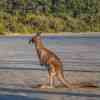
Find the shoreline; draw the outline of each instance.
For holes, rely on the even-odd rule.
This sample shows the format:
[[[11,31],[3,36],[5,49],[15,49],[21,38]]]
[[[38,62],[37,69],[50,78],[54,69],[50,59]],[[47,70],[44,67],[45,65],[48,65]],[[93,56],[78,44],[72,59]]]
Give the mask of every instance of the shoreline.
[[[45,32],[41,35],[44,36],[60,36],[73,37],[100,37],[100,32],[67,32],[53,33],[45,33]],[[24,33],[26,34],[16,33],[5,33],[4,35],[0,35],[0,37],[10,37],[23,36],[21,37],[26,36],[32,36],[36,33],[30,34],[26,33],[28,34]]]

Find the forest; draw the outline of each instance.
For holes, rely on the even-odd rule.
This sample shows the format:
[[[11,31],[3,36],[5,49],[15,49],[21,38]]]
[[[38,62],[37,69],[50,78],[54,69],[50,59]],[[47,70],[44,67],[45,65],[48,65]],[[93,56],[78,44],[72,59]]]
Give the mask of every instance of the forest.
[[[67,32],[100,32],[100,0],[0,0],[0,34],[3,35],[7,33],[13,33],[27,34],[39,31],[44,32],[50,33]]]

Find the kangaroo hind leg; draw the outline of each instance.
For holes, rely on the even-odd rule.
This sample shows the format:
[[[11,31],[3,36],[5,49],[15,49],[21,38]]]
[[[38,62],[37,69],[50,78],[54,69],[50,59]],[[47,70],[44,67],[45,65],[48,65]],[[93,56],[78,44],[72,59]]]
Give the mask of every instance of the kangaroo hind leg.
[[[53,88],[54,86],[54,79],[56,75],[56,73],[55,68],[52,64],[48,70],[49,74],[49,84],[50,88]]]
[[[49,66],[48,71],[48,77],[49,85],[42,85],[41,88],[54,88],[54,79],[56,75],[56,72],[53,66]]]
[[[49,84],[50,88],[53,88],[54,86],[54,81],[55,73],[51,72],[49,75]]]
[[[72,88],[72,87],[69,81],[66,81],[64,78],[64,76],[62,72],[58,72],[57,75],[58,80],[66,87],[68,88]]]

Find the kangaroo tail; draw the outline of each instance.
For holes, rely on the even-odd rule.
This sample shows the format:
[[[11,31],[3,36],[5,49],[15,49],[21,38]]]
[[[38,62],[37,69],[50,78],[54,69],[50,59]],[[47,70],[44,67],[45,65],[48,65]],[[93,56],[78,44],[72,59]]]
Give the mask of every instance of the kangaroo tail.
[[[64,76],[62,72],[59,72],[57,76],[58,78],[65,87],[70,88],[71,86],[70,82],[66,81],[64,78]]]

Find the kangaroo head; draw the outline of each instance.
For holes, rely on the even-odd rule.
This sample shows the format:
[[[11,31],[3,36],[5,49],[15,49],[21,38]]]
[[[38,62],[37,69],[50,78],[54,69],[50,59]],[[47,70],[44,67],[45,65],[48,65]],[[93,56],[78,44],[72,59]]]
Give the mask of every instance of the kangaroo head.
[[[34,36],[29,40],[29,44],[32,43],[36,43],[41,40],[41,32],[37,32],[39,33],[35,33],[37,34]]]

